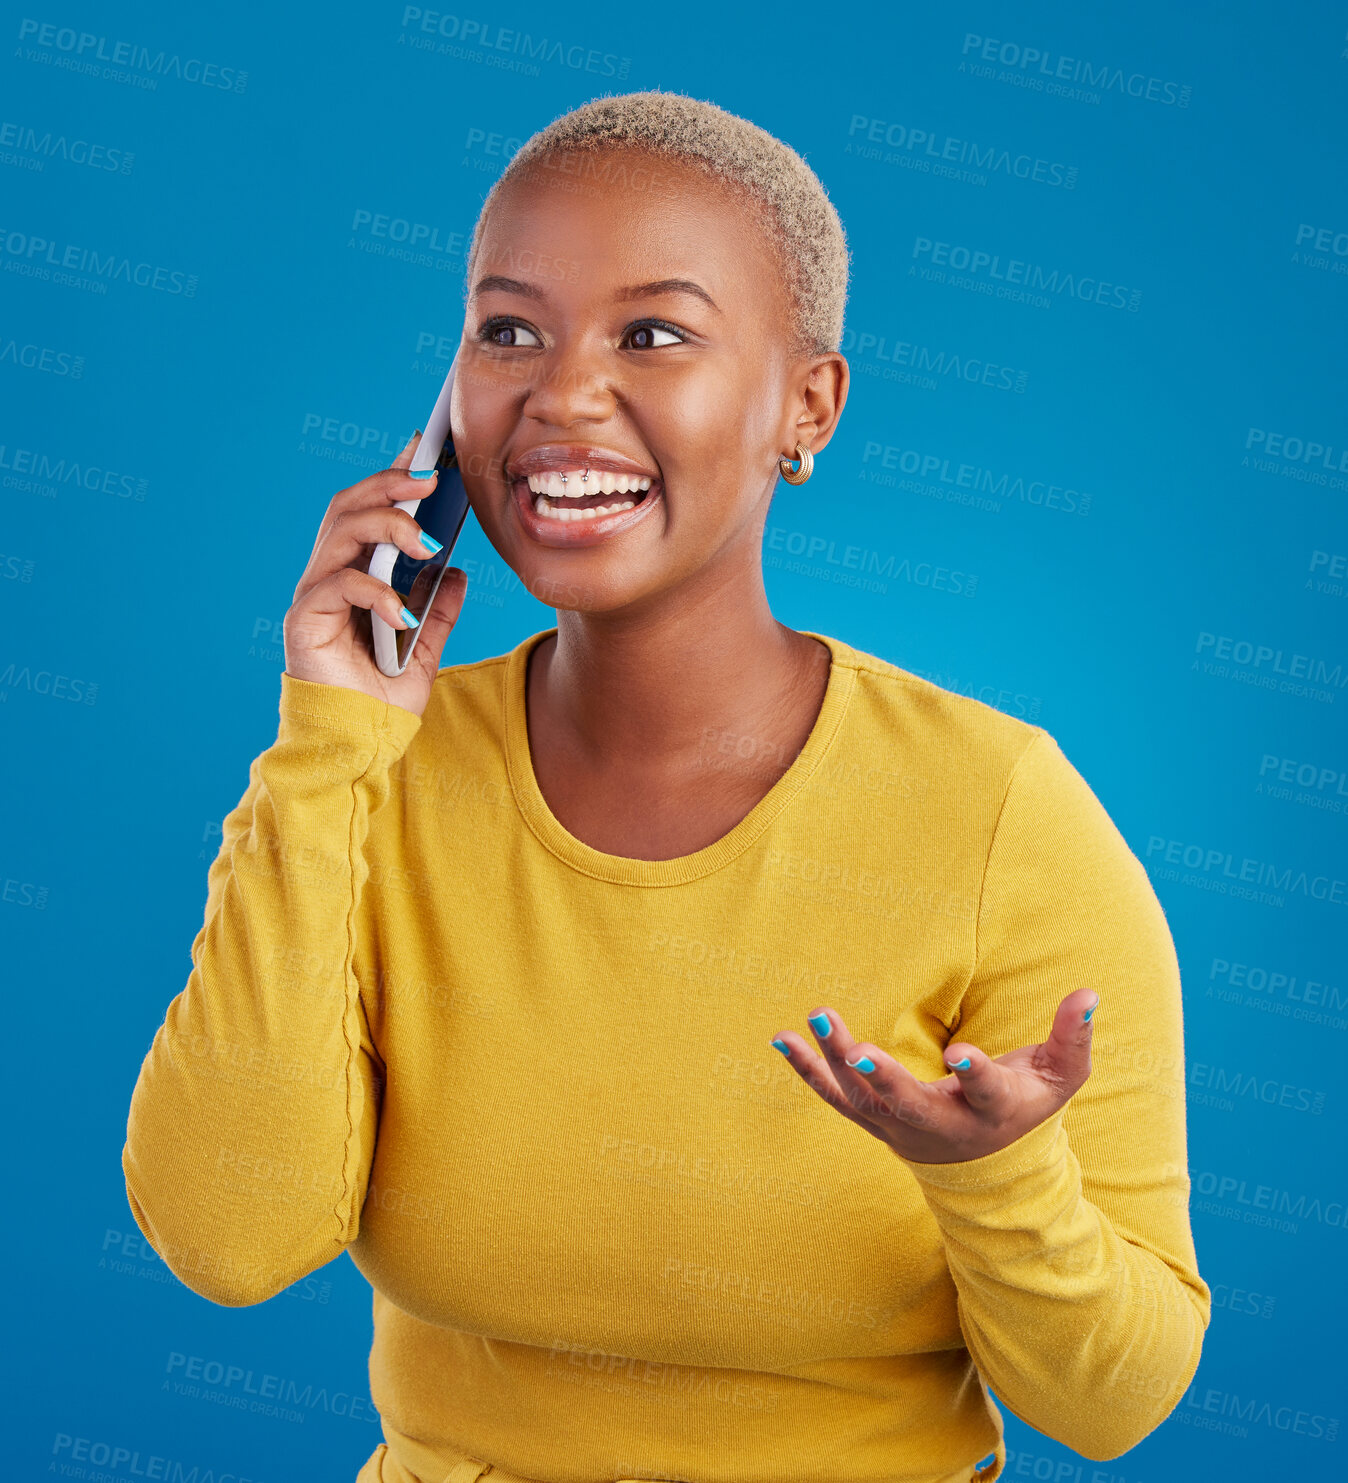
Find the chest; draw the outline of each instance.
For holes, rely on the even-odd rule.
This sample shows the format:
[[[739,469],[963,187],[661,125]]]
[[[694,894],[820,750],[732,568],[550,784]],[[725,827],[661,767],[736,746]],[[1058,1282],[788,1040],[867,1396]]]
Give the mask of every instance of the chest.
[[[894,840],[852,839],[850,849],[783,829],[699,883],[656,890],[589,880],[562,865],[525,832],[502,829],[467,869],[445,858],[421,863],[440,887],[420,903],[415,928],[367,947],[381,989],[370,1026],[389,1071],[358,1258],[367,1275],[401,1306],[430,1322],[534,1344],[577,1333],[627,1355],[650,1343],[650,1304],[660,1311],[661,1359],[707,1362],[709,1343],[727,1365],[774,1363],[842,1352],[894,1353],[914,1295],[949,1283],[934,1225],[907,1170],[889,1149],[819,1100],[769,1043],[821,1003],[838,1010],[856,1038],[875,1041],[924,1079],[935,1079],[972,948],[969,882],[935,848],[910,861]],[[633,1303],[648,1305],[637,1334]],[[760,1323],[774,1307],[792,1317]],[[443,846],[410,840],[413,853]]]

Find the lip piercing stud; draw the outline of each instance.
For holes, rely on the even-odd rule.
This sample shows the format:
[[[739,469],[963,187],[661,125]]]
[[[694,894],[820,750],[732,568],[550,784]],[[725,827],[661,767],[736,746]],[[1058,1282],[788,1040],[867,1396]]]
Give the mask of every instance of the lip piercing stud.
[[[582,474],[581,483],[587,483],[589,470],[587,468]]]

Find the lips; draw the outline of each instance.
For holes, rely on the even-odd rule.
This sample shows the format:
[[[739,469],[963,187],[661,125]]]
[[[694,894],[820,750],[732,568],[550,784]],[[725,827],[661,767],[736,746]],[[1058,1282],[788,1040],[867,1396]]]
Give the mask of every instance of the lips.
[[[663,500],[663,487],[658,471],[611,449],[582,444],[549,444],[526,450],[505,463],[515,508],[528,534],[543,545],[566,547],[596,544],[628,529]]]
[[[505,466],[507,477],[513,481],[534,474],[589,468],[594,470],[659,479],[658,471],[613,450],[584,444],[545,444],[523,451],[508,460]]]

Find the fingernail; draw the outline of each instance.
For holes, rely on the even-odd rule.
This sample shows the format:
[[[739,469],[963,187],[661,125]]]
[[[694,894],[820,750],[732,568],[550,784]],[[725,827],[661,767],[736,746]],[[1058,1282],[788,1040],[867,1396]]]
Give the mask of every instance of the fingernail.
[[[418,480],[428,480],[436,477],[438,472],[435,468],[424,470],[408,470],[409,476]]]
[[[826,1012],[821,1014],[808,1017],[809,1023],[821,1038],[827,1038],[831,1032],[831,1025]]]
[[[863,1056],[856,1062],[847,1061],[846,1064],[866,1074],[872,1073],[875,1069],[875,1065],[871,1059],[867,1056]]]
[[[1097,1003],[1083,1013],[1083,1022],[1090,1022],[1098,1005],[1098,1001]]]
[[[439,552],[442,548],[443,544],[424,531],[419,533],[419,538],[424,547],[433,553]]]
[[[404,621],[411,627],[419,627],[419,621],[413,613],[404,605],[401,609],[401,615]]]
[[[789,1059],[791,1053],[788,1045],[779,1038],[774,1038],[771,1043]]]
[[[968,1070],[971,1066],[971,1059],[967,1056],[956,1062],[947,1064],[950,1070]]]

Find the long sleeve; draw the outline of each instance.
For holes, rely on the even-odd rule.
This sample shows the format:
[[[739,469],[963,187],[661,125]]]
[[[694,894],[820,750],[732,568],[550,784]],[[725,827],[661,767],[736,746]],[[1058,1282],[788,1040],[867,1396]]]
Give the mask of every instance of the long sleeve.
[[[1064,1108],[999,1152],[959,1163],[909,1164],[943,1234],[966,1344],[989,1388],[1022,1420],[1091,1460],[1113,1459],[1138,1443],[1172,1412],[1197,1368],[1212,1299],[1199,1273],[1189,1222],[1181,995],[1178,966],[1168,925],[1146,874],[1097,798],[1048,733],[1039,731],[1018,761],[996,826],[980,901],[976,963],[953,1035],[995,1056],[1045,1039],[1060,999],[1081,986],[1098,991],[1090,1078]]]
[[[371,1041],[353,967],[357,915],[368,870],[362,856],[371,815],[389,795],[389,771],[420,726],[419,716],[351,690],[281,675],[278,739],[251,764],[247,790],[222,825],[222,843],[208,874],[204,923],[192,944],[188,984],[171,1002],[140,1070],[132,1098],[122,1162],[131,1211],[149,1242],[183,1283],[215,1302],[235,1306],[261,1302],[334,1257],[357,1235],[377,1129],[382,1071]]]

